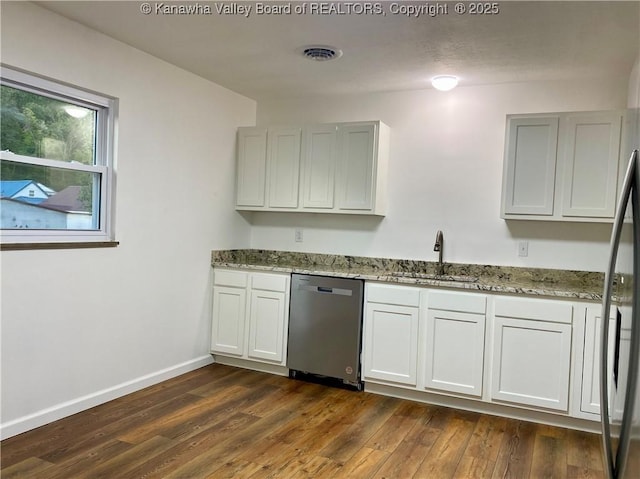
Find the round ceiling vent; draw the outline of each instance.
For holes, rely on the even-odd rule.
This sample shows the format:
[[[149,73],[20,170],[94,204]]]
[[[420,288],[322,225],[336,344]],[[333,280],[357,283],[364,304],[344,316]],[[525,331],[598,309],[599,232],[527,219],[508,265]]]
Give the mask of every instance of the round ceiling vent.
[[[313,45],[313,46],[302,47],[302,53],[306,58],[317,61],[326,61],[336,59],[342,56],[342,51],[336,48],[328,46],[320,45]]]

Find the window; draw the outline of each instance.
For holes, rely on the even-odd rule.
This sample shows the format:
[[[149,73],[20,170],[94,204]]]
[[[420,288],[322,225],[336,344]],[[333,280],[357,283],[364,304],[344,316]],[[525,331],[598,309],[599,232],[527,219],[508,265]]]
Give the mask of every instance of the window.
[[[114,203],[113,176],[114,132],[117,103],[115,99],[2,66],[0,72],[0,225],[2,244],[17,243],[72,243],[113,242],[112,207]]]

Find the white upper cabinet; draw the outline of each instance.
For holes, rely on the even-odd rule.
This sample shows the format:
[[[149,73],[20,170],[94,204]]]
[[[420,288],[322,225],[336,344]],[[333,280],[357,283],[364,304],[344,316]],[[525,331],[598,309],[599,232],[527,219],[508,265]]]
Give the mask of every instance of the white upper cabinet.
[[[622,114],[615,112],[591,115],[571,115],[566,119],[567,133],[567,140],[564,153],[564,168],[562,216],[613,218],[615,209],[620,147]]]
[[[337,154],[337,125],[320,125],[305,128],[305,151],[303,165],[304,175],[303,190],[303,208],[322,209],[333,209],[334,205],[335,177]]]
[[[236,208],[244,210],[265,210],[285,208],[295,208],[298,204],[298,194],[301,136],[301,128],[268,128],[247,127],[238,129],[237,188]]]
[[[558,117],[541,117],[537,118],[514,118],[508,122],[506,161],[506,181],[504,195],[504,210],[505,214],[552,215],[553,210],[558,132]]]
[[[376,206],[376,193],[379,198],[383,197],[382,185],[376,185],[377,169],[386,165],[386,161],[377,161],[381,154],[386,154],[388,147],[379,152],[378,145],[387,143],[386,134],[388,129],[378,132],[379,125],[374,123],[362,123],[364,124],[344,125],[338,128],[339,154],[337,193],[337,206],[340,210],[371,211],[382,208],[381,204]]]
[[[523,115],[508,115],[507,120],[506,142],[505,149],[501,217],[505,219],[522,219],[556,221],[613,221],[620,168],[624,167],[620,152],[622,132],[623,112],[617,111]]]
[[[274,128],[268,130],[268,155],[269,197],[268,206],[274,208],[296,208],[298,204],[300,155],[301,149],[301,128]]]
[[[267,130],[263,128],[239,128],[238,134],[237,187],[237,198],[236,203],[238,207],[265,207],[266,152]]]
[[[259,211],[286,211],[353,214],[384,215],[386,204],[386,183],[389,141],[389,127],[378,121],[368,122],[323,124],[300,127],[263,129],[259,128],[240,128],[238,135],[237,200],[236,209]]]

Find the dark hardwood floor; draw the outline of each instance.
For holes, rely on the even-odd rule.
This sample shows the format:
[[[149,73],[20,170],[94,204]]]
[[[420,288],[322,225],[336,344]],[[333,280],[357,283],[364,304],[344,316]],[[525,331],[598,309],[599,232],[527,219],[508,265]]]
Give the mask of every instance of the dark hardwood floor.
[[[1,443],[1,478],[80,478],[385,478],[394,479],[417,478],[603,478],[599,439],[597,435],[423,404],[366,393],[349,391],[221,365],[206,367],[6,440]]]

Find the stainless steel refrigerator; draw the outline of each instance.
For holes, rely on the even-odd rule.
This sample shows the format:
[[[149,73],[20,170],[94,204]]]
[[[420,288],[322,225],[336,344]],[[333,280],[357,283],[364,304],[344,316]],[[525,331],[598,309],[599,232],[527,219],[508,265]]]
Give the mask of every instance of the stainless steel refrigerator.
[[[602,314],[601,318],[613,318],[613,321],[602,320],[601,324],[600,365],[600,395],[603,454],[606,478],[640,478],[640,290],[638,282],[640,278],[640,159],[637,149],[640,145],[640,109],[631,109],[628,113],[629,142],[623,146],[631,155],[617,209],[612,233],[609,264],[606,272]]]

